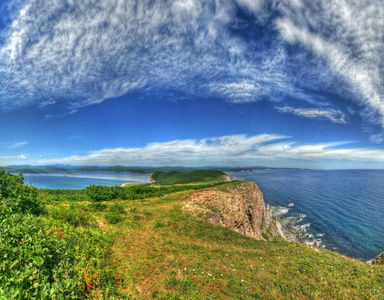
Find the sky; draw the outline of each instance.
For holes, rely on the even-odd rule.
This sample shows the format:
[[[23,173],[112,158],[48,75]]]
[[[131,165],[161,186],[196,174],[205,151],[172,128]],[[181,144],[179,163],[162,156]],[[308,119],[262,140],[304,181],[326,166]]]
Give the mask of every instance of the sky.
[[[333,169],[384,168],[384,6],[381,0],[137,0],[2,0],[0,4],[0,166],[61,164],[74,165],[175,166],[217,166],[236,167],[259,166]]]

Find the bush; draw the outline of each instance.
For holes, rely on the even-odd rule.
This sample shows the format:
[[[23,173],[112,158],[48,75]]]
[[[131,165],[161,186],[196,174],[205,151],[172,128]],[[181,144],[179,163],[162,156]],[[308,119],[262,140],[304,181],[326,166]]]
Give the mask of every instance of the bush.
[[[49,234],[49,230],[46,230],[38,217],[31,215],[14,215],[1,218],[0,235],[1,235],[0,252],[0,257],[5,259],[0,260],[0,299],[50,299],[54,298],[71,299],[79,299],[81,292],[80,286],[81,284],[71,266],[74,264],[75,256],[64,240],[60,240]]]
[[[115,203],[111,205],[108,210],[111,212],[117,213],[120,214],[126,214],[126,212],[124,208],[121,204],[117,203]]]
[[[109,201],[113,199],[115,195],[114,190],[106,186],[103,186],[91,185],[86,188],[86,193],[89,197],[92,202]]]
[[[64,221],[76,227],[81,226],[85,227],[94,224],[94,220],[90,214],[89,215],[89,210],[87,206],[80,204],[70,204],[69,208],[63,207],[55,208],[51,210],[49,214],[55,219]]]
[[[19,213],[29,213],[37,215],[43,212],[43,204],[38,200],[37,195],[37,189],[34,187],[25,185],[23,181],[24,181],[22,174],[17,175],[13,175],[8,172],[7,174],[4,170],[0,170],[0,213],[6,214]]]
[[[106,221],[110,224],[115,224],[119,223],[124,219],[119,213],[115,212],[107,212],[105,215],[105,217]]]
[[[88,207],[96,211],[101,211],[105,210],[108,206],[104,204],[96,202],[96,203],[89,204]]]
[[[105,214],[105,218],[109,224],[116,224],[124,220],[124,217],[122,215],[122,214],[126,214],[126,212],[124,208],[121,204],[117,203],[113,203],[108,209],[108,212]]]

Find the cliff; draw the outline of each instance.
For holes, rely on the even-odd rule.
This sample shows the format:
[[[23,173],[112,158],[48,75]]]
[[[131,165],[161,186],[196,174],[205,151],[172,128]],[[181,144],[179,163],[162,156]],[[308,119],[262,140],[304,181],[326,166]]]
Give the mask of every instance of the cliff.
[[[262,239],[266,240],[287,238],[283,231],[281,224],[273,217],[269,205],[265,206],[263,195],[257,185],[252,182],[243,181],[241,182],[236,182],[208,190],[198,191],[194,193],[183,202],[183,210],[209,222],[216,225],[228,228],[241,234],[247,236],[257,239]]]
[[[384,252],[383,252],[372,261],[372,264],[379,265],[384,265]]]

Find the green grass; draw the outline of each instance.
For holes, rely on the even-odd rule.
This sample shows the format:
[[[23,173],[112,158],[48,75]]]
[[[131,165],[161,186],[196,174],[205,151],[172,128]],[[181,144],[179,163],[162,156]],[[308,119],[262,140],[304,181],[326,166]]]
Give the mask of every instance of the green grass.
[[[187,172],[175,171],[165,172],[157,171],[152,174],[152,179],[156,181],[157,184],[164,185],[182,184],[199,183],[213,183],[220,182],[224,181],[226,175],[223,171],[213,170],[196,170]]]
[[[71,295],[77,299],[265,299],[384,299],[384,266],[367,264],[329,251],[302,244],[279,241],[268,242],[251,239],[224,228],[215,226],[183,212],[181,208],[183,200],[195,191],[191,188],[183,190],[168,190],[167,194],[133,200],[111,200],[95,206],[88,206],[92,202],[81,199],[80,204],[66,193],[51,194],[46,192],[38,194],[48,203],[46,209],[47,213],[30,219],[24,219],[20,216],[21,228],[15,231],[14,222],[9,219],[3,226],[3,235],[24,235],[31,239],[31,244],[21,243],[16,239],[3,244],[0,260],[0,296],[2,291],[12,297],[10,286],[17,286],[9,278],[17,279],[9,268],[13,264],[28,273],[28,264],[19,267],[19,260],[6,261],[5,252],[18,258],[18,247],[31,262],[33,273],[50,261],[48,255],[55,257],[55,266],[60,282],[56,284],[55,277],[50,278],[49,287],[58,292],[63,289],[62,298]],[[39,290],[39,286],[35,287],[33,279],[37,273],[25,282],[24,289]],[[207,187],[225,190],[237,182]],[[40,294],[29,294],[28,299],[40,299]],[[120,219],[115,223],[109,219],[109,213]],[[26,299],[17,295],[14,299]],[[64,286],[67,279],[69,287]]]

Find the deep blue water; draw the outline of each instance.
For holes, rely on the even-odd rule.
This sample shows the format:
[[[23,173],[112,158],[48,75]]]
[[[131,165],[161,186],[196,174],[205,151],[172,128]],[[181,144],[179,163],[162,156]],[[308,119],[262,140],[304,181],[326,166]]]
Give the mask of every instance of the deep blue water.
[[[29,185],[32,185],[38,188],[61,189],[82,189],[92,184],[99,185],[113,186],[131,182],[150,182],[150,175],[146,174],[139,174],[120,172],[82,172],[80,173],[68,173],[46,174],[24,174],[24,182]]]
[[[310,223],[309,232],[315,236],[324,233],[321,246],[348,256],[368,261],[384,251],[384,170],[306,170],[284,169],[272,169],[270,170],[256,170],[249,172],[226,172],[231,176],[240,179],[245,179],[257,183],[264,195],[265,202],[273,206],[283,206],[287,207],[290,202],[295,204],[290,209],[288,215],[306,214],[302,224]]]

